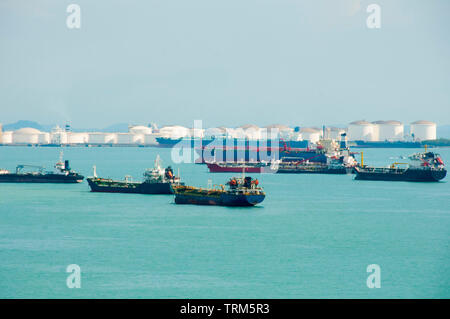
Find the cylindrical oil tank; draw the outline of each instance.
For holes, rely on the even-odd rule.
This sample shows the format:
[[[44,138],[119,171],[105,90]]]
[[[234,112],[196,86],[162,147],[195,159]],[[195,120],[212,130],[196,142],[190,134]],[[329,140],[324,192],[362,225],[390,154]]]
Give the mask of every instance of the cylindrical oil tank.
[[[130,133],[117,133],[117,144],[133,144],[133,138],[134,134]]]
[[[89,140],[89,135],[88,133],[80,132],[67,132],[67,143],[70,144],[87,144]]]
[[[12,138],[12,142],[15,144],[38,144],[39,142],[39,136],[43,133],[34,128],[28,128],[22,128],[13,132]]]
[[[157,141],[156,140],[155,134],[144,134],[144,143],[142,144],[149,145],[158,145]]]
[[[410,129],[410,133],[412,137],[413,135],[414,140],[422,141],[425,140],[435,140],[436,138],[436,123],[430,121],[420,120],[412,123],[411,122]]]
[[[377,121],[372,123],[376,126],[374,128],[375,136],[375,140],[380,141],[398,141],[404,139],[404,126],[401,122],[393,120],[387,121]]]
[[[129,133],[138,134],[152,134],[152,128],[145,126],[137,125],[139,126],[133,126],[129,127]]]
[[[314,128],[302,128],[301,127],[300,132],[302,135],[303,140],[306,140],[312,143],[315,143],[321,139],[321,134],[322,134],[321,130]]]
[[[362,120],[363,121],[359,121],[351,122],[348,127],[348,140],[353,141],[361,140],[364,141],[374,141],[376,137],[374,131],[374,126],[372,123]]]
[[[12,144],[12,141],[13,131],[3,131],[2,134],[2,139],[1,144]]]

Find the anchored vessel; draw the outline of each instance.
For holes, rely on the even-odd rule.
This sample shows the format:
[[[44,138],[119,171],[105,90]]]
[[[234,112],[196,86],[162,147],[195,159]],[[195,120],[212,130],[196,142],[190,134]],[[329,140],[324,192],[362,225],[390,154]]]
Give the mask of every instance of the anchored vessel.
[[[360,167],[355,167],[355,171],[356,175],[355,179],[360,180],[373,180],[398,181],[435,182],[441,180],[445,177],[447,172],[444,163],[438,154],[431,152],[425,152],[423,153],[417,153],[410,156],[409,155],[410,163],[394,163],[389,167],[384,168],[382,167],[368,167],[363,165]],[[407,167],[398,167],[403,164]]]
[[[331,163],[327,164],[319,163],[311,163],[290,162],[286,163],[281,163],[275,173],[282,174],[300,174],[304,173],[313,174],[349,174],[353,172],[353,167],[344,164],[339,162]]]
[[[54,167],[54,171],[45,171],[44,166],[24,165],[17,165],[15,173],[12,173],[7,170],[0,169],[0,182],[15,183],[81,183],[85,177],[71,170],[68,160],[63,161],[62,158],[63,155],[61,151],[59,160]],[[35,169],[31,171],[26,171],[30,168]]]
[[[243,170],[247,173],[270,173],[274,172],[274,167],[278,161],[266,162],[260,161],[262,162],[210,162],[206,163],[207,166],[210,172],[215,173],[227,172],[231,172],[238,173],[243,171]]]
[[[227,206],[253,206],[263,201],[265,197],[265,193],[262,188],[258,186],[258,180],[243,176],[242,178],[232,177],[227,183],[227,188],[221,184],[219,188],[213,188],[205,189],[188,186],[181,186],[175,187],[175,203],[178,204],[214,205]]]
[[[161,169],[159,155],[155,161],[155,167],[147,170],[143,173],[144,178],[143,182],[135,182],[131,181],[129,176],[126,176],[124,181],[119,181],[110,179],[100,178],[96,176],[95,167],[94,168],[94,177],[89,177],[87,180],[92,192],[130,193],[151,194],[173,194],[173,187],[183,185],[180,181],[180,178],[174,175],[171,167],[169,166],[165,169]]]

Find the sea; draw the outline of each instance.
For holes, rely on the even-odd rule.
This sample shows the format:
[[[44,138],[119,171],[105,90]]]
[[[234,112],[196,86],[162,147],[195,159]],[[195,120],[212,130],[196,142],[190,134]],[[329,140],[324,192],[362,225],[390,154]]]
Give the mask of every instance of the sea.
[[[91,193],[86,181],[79,184],[16,184],[0,183],[0,298],[450,298],[450,181],[448,176],[439,183],[356,181],[353,175],[275,174],[253,174],[267,193],[266,199],[259,206],[238,208],[207,206],[175,205],[173,195],[156,195]],[[122,179],[127,174],[140,181],[145,168],[151,168],[157,155],[161,157],[164,166],[170,165],[186,184],[205,187],[209,184],[223,184],[234,174],[208,173],[207,166],[189,163],[174,163],[171,149],[143,147],[64,147],[64,158],[69,159],[72,169],[91,177],[94,164],[100,177]],[[50,170],[59,157],[60,149],[53,147],[20,147],[0,146],[0,168],[12,170],[19,164],[43,165]],[[420,149],[353,149],[357,152],[364,151],[364,164],[386,166],[393,162],[405,162],[404,157]],[[446,163],[450,163],[450,148],[435,148]],[[73,265],[78,265],[78,286],[73,287]]]

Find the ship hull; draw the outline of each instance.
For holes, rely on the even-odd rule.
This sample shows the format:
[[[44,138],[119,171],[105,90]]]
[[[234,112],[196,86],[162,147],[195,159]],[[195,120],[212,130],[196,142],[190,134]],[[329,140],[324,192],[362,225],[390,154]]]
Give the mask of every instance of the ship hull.
[[[398,172],[385,173],[377,172],[369,172],[358,169],[355,169],[356,176],[355,177],[356,180],[366,180],[389,181],[397,181],[420,182],[437,182],[445,178],[446,174],[446,170],[438,170],[406,169],[402,171]]]
[[[173,188],[171,183],[145,183],[129,182],[96,180],[89,177],[87,180],[92,192],[122,193],[150,194],[174,194]]]
[[[266,196],[261,194],[255,195],[246,195],[242,194],[238,195],[234,194],[223,194],[216,196],[200,195],[180,194],[176,194],[175,199],[175,204],[183,204],[206,205],[231,206],[253,206],[263,201]]]
[[[276,173],[281,174],[351,174],[353,170],[353,168],[345,168],[347,167],[339,168],[330,168],[326,167],[314,168],[305,168],[299,167],[301,168],[279,168],[276,172]]]
[[[80,183],[84,180],[84,176],[77,174],[62,175],[58,174],[0,174],[0,183]]]
[[[244,166],[246,167],[240,166],[228,166],[220,165],[216,163],[207,163],[208,168],[211,173],[242,173],[244,168],[246,173],[262,173],[270,171],[270,167],[266,166]]]

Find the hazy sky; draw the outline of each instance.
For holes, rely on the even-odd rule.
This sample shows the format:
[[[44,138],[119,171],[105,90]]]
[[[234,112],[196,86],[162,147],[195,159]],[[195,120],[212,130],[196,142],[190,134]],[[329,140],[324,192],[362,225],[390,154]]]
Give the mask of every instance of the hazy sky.
[[[397,119],[406,123],[419,119],[426,119],[450,125],[450,1],[378,0],[307,0],[145,0],[140,1],[86,0],[0,0],[0,122],[8,123],[23,119],[35,120],[43,124],[70,122],[75,127],[102,127],[119,122],[193,125],[193,119],[203,119],[206,126],[279,123],[295,125],[345,124],[353,120]],[[81,6],[81,29],[69,29],[66,25],[66,8],[71,2]],[[367,29],[367,6],[374,2],[381,6],[381,29]]]

